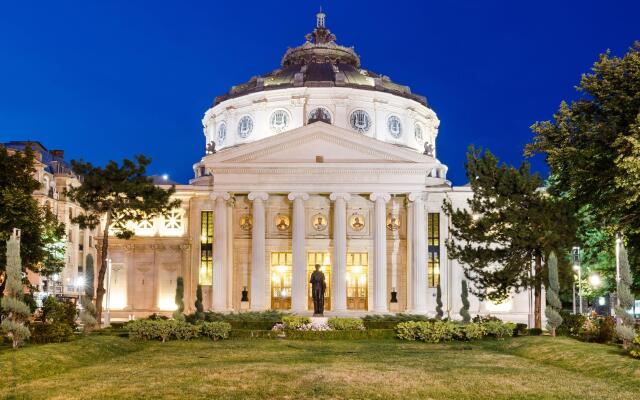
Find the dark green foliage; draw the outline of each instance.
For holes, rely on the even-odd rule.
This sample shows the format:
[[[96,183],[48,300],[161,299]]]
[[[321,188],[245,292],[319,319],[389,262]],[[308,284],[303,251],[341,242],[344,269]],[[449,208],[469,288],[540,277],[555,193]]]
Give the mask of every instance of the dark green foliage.
[[[6,249],[6,295],[0,299],[0,304],[4,315],[0,324],[0,332],[7,335],[11,340],[14,349],[21,345],[25,340],[29,338],[30,333],[28,329],[25,325],[30,315],[30,310],[28,305],[23,302],[24,290],[21,277],[22,269],[20,255],[20,241],[18,233],[13,233],[7,242]]]
[[[528,335],[528,325],[524,323],[516,323],[515,326],[513,333],[513,336],[524,336]]]
[[[69,325],[73,329],[75,329],[76,325],[75,321],[77,317],[77,310],[75,305],[72,301],[66,300],[59,301],[55,296],[48,296],[43,300],[42,313],[40,319],[42,322],[51,323],[60,323]]]
[[[196,309],[195,316],[196,320],[201,321],[205,320],[203,301],[202,285],[201,287],[200,283],[197,287],[196,295],[195,308]]]
[[[532,328],[528,330],[530,336],[538,336],[542,335],[543,332],[541,328]]]
[[[501,321],[501,319],[497,317],[490,315],[483,316],[479,315],[477,315],[474,317],[472,322],[477,323],[481,323],[491,321]]]
[[[106,217],[102,236],[101,248],[99,253],[101,257],[98,270],[96,294],[96,319],[100,323],[102,314],[102,303],[105,292],[105,278],[107,270],[107,254],[110,230],[117,238],[128,239],[132,237],[134,232],[126,226],[130,221],[137,222],[160,215],[164,215],[181,204],[179,200],[172,200],[171,196],[175,193],[175,187],[165,189],[155,186],[151,179],[144,175],[151,160],[145,156],[137,155],[134,161],[125,159],[120,166],[114,161],[109,161],[105,167],[97,167],[88,162],[75,160],[71,162],[74,173],[83,177],[82,185],[69,189],[67,194],[70,199],[78,203],[84,212],[72,220],[83,228],[94,228],[100,224],[101,218]]]
[[[579,338],[587,342],[606,343],[613,342],[616,338],[616,329],[615,318],[608,316],[604,317],[599,317],[587,319],[582,330],[581,330]]]
[[[435,321],[435,320],[424,315],[418,314],[418,315],[398,313],[393,315],[389,314],[369,315],[362,317],[363,322],[366,329],[395,329],[399,322],[416,321]]]
[[[201,335],[209,338],[215,341],[229,338],[230,333],[232,329],[231,325],[226,322],[222,322],[204,322],[199,325],[200,329]]]
[[[566,336],[578,337],[584,326],[587,319],[586,315],[578,314],[573,314],[563,310],[559,312],[562,318],[562,322],[555,332],[559,335]]]
[[[442,293],[440,284],[438,283],[437,287],[436,296],[436,319],[440,320],[444,316],[443,312]]]
[[[216,340],[227,339],[231,331],[231,325],[225,322],[205,322],[194,325],[186,322],[173,319],[142,319],[129,322],[125,326],[129,333],[130,339],[145,340],[160,340],[163,342],[170,340],[190,340],[201,336]]]
[[[467,323],[470,322],[471,318],[469,311],[470,304],[468,298],[468,290],[467,281],[463,279],[462,284],[461,294],[462,306],[460,312],[463,322]]]
[[[221,321],[230,323],[233,329],[269,330],[277,323],[281,323],[283,317],[290,315],[290,314],[278,311],[270,310],[268,311],[258,312],[222,313],[218,313],[209,311],[204,313],[204,317],[207,322]],[[186,317],[188,321],[197,321],[194,313]]]
[[[68,323],[54,322],[46,323],[37,321],[30,325],[31,332],[31,336],[29,340],[32,343],[42,344],[49,343],[57,343],[66,342],[74,339],[74,330]]]
[[[34,153],[29,146],[23,151],[10,152],[0,145],[0,275],[5,271],[6,261],[6,242],[9,238],[13,229],[17,228],[21,230],[21,242],[20,251],[21,265],[23,272],[27,269],[47,275],[60,272],[64,266],[64,245],[62,241],[65,234],[65,227],[48,208],[42,208],[32,196],[33,192],[40,188],[40,183],[33,177],[35,172],[34,163]],[[4,295],[5,283],[0,283],[0,298]]]
[[[640,42],[636,42],[623,57],[612,57],[609,52],[600,55],[589,73],[583,74],[578,88],[579,98],[569,104],[563,101],[551,121],[538,122],[531,127],[535,135],[533,143],[527,146],[526,153],[530,154],[543,153],[552,173],[554,190],[561,192],[580,207],[588,206],[596,221],[598,229],[605,229],[609,232],[623,232],[628,239],[630,247],[636,251],[640,250],[640,113]]]
[[[184,311],[184,281],[182,277],[178,277],[176,283],[176,287],[175,302],[177,309],[173,313],[173,318],[177,320],[181,320],[181,321],[185,320]]]
[[[451,202],[445,201],[443,209],[451,218],[451,239],[446,242],[449,255],[460,262],[465,267],[465,276],[474,283],[472,292],[483,300],[503,301],[514,292],[527,288],[533,288],[535,293],[535,312],[536,326],[541,328],[542,308],[543,259],[551,250],[563,255],[574,244],[575,230],[574,213],[571,204],[564,199],[540,190],[543,182],[538,174],[531,174],[529,164],[524,162],[517,168],[503,164],[488,150],[484,152],[471,146],[467,155],[466,172],[474,195],[468,202],[468,209],[453,209]],[[534,275],[531,274],[531,260],[535,260]]]
[[[338,317],[330,317],[327,322],[330,328],[334,330],[364,330],[365,328],[362,319],[358,318]]]

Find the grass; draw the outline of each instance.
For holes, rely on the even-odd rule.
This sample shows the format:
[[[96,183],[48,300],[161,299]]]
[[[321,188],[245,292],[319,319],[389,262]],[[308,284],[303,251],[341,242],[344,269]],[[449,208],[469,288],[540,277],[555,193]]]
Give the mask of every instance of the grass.
[[[114,336],[89,336],[70,343],[30,346],[17,350],[0,350],[0,398],[17,398],[40,399],[124,399],[128,398],[253,399],[392,399],[403,398],[426,399],[637,399],[640,392],[640,362],[627,357],[615,346],[584,343],[565,338],[528,337],[497,341],[487,340],[473,343],[429,344],[392,340],[314,341],[244,339],[215,342],[200,340],[188,342],[136,342]],[[15,354],[17,376],[13,377],[12,359]]]

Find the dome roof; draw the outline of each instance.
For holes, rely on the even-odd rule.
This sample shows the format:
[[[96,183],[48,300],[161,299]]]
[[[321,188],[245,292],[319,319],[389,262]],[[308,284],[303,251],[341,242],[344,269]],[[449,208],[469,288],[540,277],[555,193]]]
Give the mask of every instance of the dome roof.
[[[215,98],[214,106],[226,100],[256,92],[294,87],[347,87],[386,92],[411,99],[428,106],[426,98],[412,93],[409,87],[392,82],[389,77],[360,68],[360,59],[352,47],[345,47],[336,43],[336,37],[325,26],[325,15],[321,10],[317,15],[317,22],[315,30],[306,36],[306,42],[300,46],[288,49],[283,57],[280,68],[266,74],[252,78],[247,82],[239,85],[233,86],[229,92]]]

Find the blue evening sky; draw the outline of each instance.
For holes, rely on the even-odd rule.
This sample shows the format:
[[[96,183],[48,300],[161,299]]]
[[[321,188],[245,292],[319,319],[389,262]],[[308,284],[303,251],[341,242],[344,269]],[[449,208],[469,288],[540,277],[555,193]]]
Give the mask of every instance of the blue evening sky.
[[[0,3],[0,141],[36,139],[50,149],[65,149],[67,158],[83,158],[99,164],[143,153],[153,157],[150,173],[166,173],[181,183],[192,177],[192,164],[200,159],[205,149],[200,119],[215,97],[249,78],[277,68],[286,47],[299,45],[315,24],[315,13],[321,3],[327,14],[327,25],[344,45],[355,46],[365,68],[386,75],[426,96],[442,122],[437,143],[439,159],[449,166],[449,179],[458,185],[466,183],[463,164],[469,143],[489,148],[503,160],[513,164],[521,163],[523,146],[532,139],[529,127],[535,120],[549,119],[562,99],[571,99],[580,77],[606,48],[621,56],[640,36],[640,1],[340,1],[125,1],[5,1]],[[533,167],[545,173],[543,160],[534,159]]]

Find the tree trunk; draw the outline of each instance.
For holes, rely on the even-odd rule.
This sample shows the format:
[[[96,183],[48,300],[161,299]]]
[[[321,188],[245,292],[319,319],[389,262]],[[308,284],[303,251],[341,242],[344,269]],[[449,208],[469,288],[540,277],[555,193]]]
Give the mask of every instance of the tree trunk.
[[[99,327],[102,327],[102,304],[104,295],[106,291],[104,282],[106,273],[108,268],[108,240],[109,228],[111,221],[111,213],[108,211],[106,223],[103,233],[103,238],[100,255],[100,267],[98,275],[96,294],[96,319]]]
[[[534,281],[534,323],[536,329],[542,329],[542,317],[541,319],[542,311],[541,307],[542,291],[542,258],[540,254],[536,254],[535,259],[534,274],[535,272]]]

